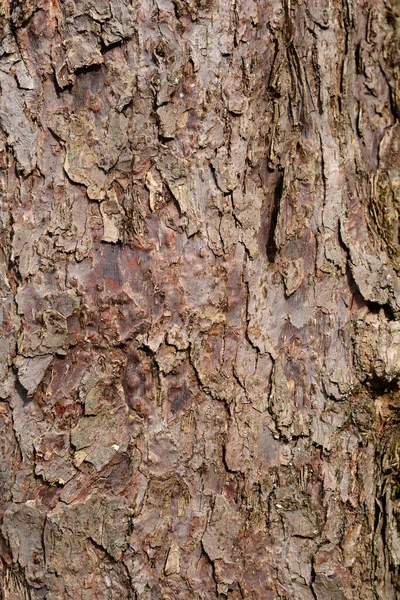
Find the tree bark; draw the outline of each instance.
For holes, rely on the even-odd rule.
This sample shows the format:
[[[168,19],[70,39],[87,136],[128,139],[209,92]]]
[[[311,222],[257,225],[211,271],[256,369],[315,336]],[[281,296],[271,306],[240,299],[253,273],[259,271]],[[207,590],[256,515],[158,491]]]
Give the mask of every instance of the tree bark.
[[[400,3],[381,0],[2,0],[0,7],[1,313],[0,414],[1,492],[0,587],[3,600],[149,600],[196,599],[393,600],[400,594],[400,438],[399,429],[400,323],[398,214],[400,203]]]

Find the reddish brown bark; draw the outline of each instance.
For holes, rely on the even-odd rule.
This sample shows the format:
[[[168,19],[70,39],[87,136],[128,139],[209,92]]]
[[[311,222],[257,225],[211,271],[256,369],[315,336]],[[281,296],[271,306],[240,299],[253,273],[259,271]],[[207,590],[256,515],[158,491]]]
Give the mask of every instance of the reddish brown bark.
[[[4,2],[0,6],[1,277],[2,313],[0,408],[1,430],[1,588],[4,600],[255,599],[343,600],[396,599],[400,588],[398,382],[400,363],[398,216],[400,171],[399,4],[383,0],[68,0]]]

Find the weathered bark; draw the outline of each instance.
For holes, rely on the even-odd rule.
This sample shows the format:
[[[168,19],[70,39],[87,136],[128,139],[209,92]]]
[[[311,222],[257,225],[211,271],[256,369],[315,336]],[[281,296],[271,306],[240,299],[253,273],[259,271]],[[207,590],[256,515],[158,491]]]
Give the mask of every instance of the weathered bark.
[[[399,596],[400,537],[399,418],[400,324],[398,211],[400,200],[400,5],[382,0],[60,0],[2,0],[0,12],[1,277],[2,315],[0,407],[1,429],[1,588],[4,600],[205,599],[391,600]]]

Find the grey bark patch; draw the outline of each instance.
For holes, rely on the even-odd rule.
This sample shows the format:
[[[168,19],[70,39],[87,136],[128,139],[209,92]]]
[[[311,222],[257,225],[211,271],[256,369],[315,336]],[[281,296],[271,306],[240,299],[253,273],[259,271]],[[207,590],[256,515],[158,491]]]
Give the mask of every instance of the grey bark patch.
[[[118,451],[122,452],[126,451],[129,439],[126,422],[123,415],[118,414],[114,415],[99,414],[95,416],[86,416],[81,418],[76,428],[71,431],[71,441],[76,449],[74,461],[77,467],[84,461],[91,462],[98,472],[102,469]]]
[[[47,355],[43,356],[38,356],[29,358],[18,356],[15,360],[15,365],[18,370],[18,378],[20,382],[27,391],[28,396],[32,395],[42,380],[48,367],[53,359],[53,355]]]
[[[2,529],[10,545],[14,560],[18,562],[25,571],[26,577],[29,584],[36,588],[42,587],[44,580],[44,552],[42,542],[42,532],[44,525],[44,515],[40,510],[35,507],[35,502],[31,501],[19,506],[11,506],[5,511]]]
[[[37,128],[28,116],[27,108],[20,91],[14,78],[0,71],[0,84],[1,88],[0,99],[0,121],[8,137],[8,142],[14,149],[19,166],[26,176],[36,167],[37,153],[38,133]]]
[[[240,529],[240,518],[235,509],[222,495],[216,495],[211,517],[204,534],[202,538],[202,542],[204,549],[209,557],[213,561],[219,559],[223,560],[228,563],[232,561],[233,545]]]
[[[70,453],[69,433],[54,433],[43,434],[34,441],[35,453],[35,473],[51,484],[56,484],[64,485],[77,473],[72,463],[72,457]]]

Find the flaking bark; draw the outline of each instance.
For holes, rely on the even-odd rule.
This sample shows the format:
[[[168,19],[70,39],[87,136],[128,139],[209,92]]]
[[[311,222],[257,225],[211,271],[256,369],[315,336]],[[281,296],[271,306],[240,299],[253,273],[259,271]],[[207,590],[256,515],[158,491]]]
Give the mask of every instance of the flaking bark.
[[[400,4],[386,0],[25,0],[18,2],[0,2],[1,319],[0,362],[1,593],[4,600],[155,600],[159,599],[334,600],[396,599],[400,591],[400,434],[398,430],[400,358],[399,234],[400,172]]]

